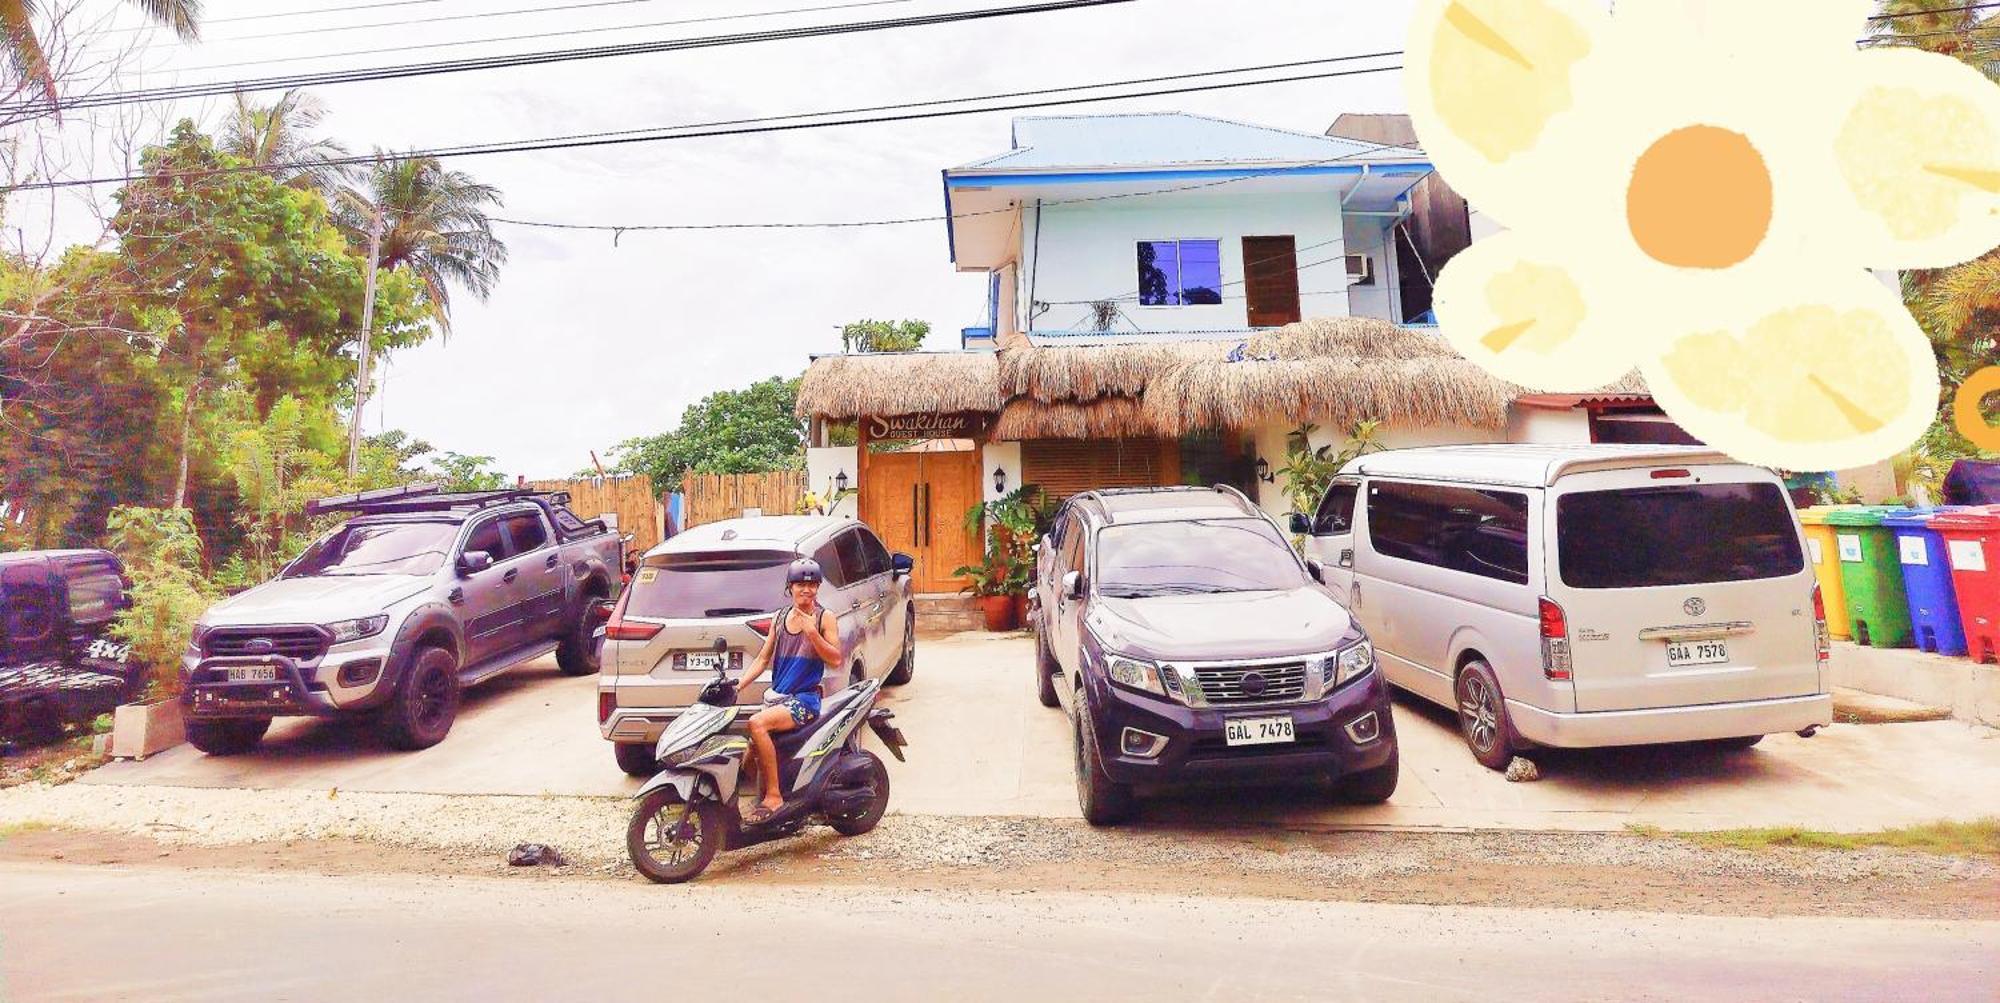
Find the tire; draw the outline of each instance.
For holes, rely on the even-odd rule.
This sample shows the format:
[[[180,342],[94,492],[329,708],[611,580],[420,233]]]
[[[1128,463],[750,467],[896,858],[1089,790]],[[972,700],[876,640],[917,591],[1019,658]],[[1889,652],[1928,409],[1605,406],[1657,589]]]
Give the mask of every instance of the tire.
[[[1075,767],[1079,805],[1084,819],[1092,826],[1115,826],[1130,819],[1136,808],[1134,794],[1129,786],[1112,782],[1104,771],[1087,702],[1080,699],[1078,703],[1077,725],[1075,734],[1077,746]]]
[[[1490,666],[1482,660],[1474,659],[1464,666],[1454,687],[1461,732],[1476,760],[1491,770],[1504,771],[1520,744],[1506,707],[1504,695]]]
[[[1745,751],[1755,746],[1761,742],[1764,736],[1760,735],[1743,736],[1713,740],[1703,743],[1709,747],[1721,751]]]
[[[1378,804],[1388,801],[1398,786],[1399,772],[1399,750],[1392,747],[1389,760],[1381,766],[1342,777],[1336,785],[1336,796],[1342,802],[1354,804]]]
[[[271,723],[270,718],[215,720],[188,720],[185,725],[185,734],[189,744],[206,754],[214,756],[236,755],[250,751],[257,746],[266,733]]]
[[[1059,706],[1059,697],[1055,687],[1054,672],[1054,660],[1047,647],[1045,632],[1037,628],[1036,635],[1035,667],[1036,681],[1036,697],[1043,707],[1054,708]]]
[[[901,686],[910,682],[914,674],[915,639],[914,634],[914,615],[912,612],[906,623],[906,629],[901,658],[884,680],[886,686]]]
[[[680,883],[692,879],[706,869],[726,839],[726,824],[723,810],[717,802],[705,798],[697,800],[686,808],[695,829],[692,840],[687,843],[689,855],[662,860],[654,854],[647,832],[660,814],[681,803],[678,791],[668,788],[653,792],[641,801],[628,825],[627,838],[628,853],[635,867],[643,876],[657,883]]]
[[[427,647],[417,651],[409,671],[389,703],[378,712],[377,725],[385,741],[394,748],[411,751],[427,748],[443,740],[451,729],[461,698],[456,659],[447,649]]]
[[[862,835],[874,829],[886,812],[890,797],[890,780],[885,764],[871,751],[863,750],[861,754],[869,758],[871,765],[871,782],[878,795],[860,812],[846,816],[828,816],[827,824],[841,835],[849,837]]]
[[[615,759],[620,769],[628,775],[641,778],[649,778],[658,772],[658,763],[654,754],[655,746],[651,743],[614,743]]]
[[[565,676],[583,676],[599,673],[601,666],[601,647],[594,638],[595,626],[589,614],[592,604],[604,597],[596,592],[586,593],[577,615],[577,621],[563,636],[559,642],[556,657],[559,670]]]

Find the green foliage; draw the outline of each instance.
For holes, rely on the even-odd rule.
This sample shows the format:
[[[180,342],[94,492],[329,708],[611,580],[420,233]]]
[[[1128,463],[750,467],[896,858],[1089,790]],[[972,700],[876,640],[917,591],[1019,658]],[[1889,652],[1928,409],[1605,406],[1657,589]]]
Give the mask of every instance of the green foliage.
[[[647,474],[658,491],[678,491],[684,472],[722,474],[763,472],[804,467],[804,424],[793,414],[800,380],[772,377],[740,390],[716,391],[685,410],[677,428],[662,434],[626,440],[611,451],[618,472]]]
[[[505,473],[489,469],[495,461],[495,457],[466,455],[446,450],[431,462],[444,491],[487,491],[500,489],[506,485]]]
[[[1318,429],[1314,424],[1301,425],[1288,434],[1286,459],[1273,472],[1284,480],[1287,496],[1293,512],[1311,513],[1335,475],[1349,462],[1358,457],[1382,448],[1379,441],[1382,424],[1377,418],[1360,421],[1350,432],[1346,444],[1337,450],[1330,444],[1312,448],[1309,437]]]
[[[131,646],[130,658],[150,674],[153,691],[167,694],[179,688],[178,658],[190,642],[193,623],[215,598],[215,590],[203,574],[201,542],[189,510],[121,506],[111,511],[108,522],[109,547],[120,556],[132,581],[129,606],[112,621],[111,634]]]
[[[930,331],[929,322],[919,320],[887,321],[861,320],[844,325],[841,330],[843,350],[849,353],[897,352],[918,350]]]
[[[1055,514],[1038,485],[1024,484],[996,500],[972,505],[966,513],[965,526],[968,533],[978,533],[983,525],[988,528],[985,556],[980,564],[964,566],[954,571],[953,576],[970,576],[974,582],[965,590],[980,595],[1024,594],[1031,583],[1035,568],[1034,545],[1051,527]]]
[[[953,577],[970,578],[970,583],[962,589],[963,593],[982,597],[1011,595],[1023,592],[1034,568],[1033,559],[995,539],[989,539],[986,551],[979,563],[957,567],[951,573]]]
[[[450,289],[460,286],[484,302],[495,285],[508,253],[505,244],[493,234],[487,208],[501,206],[503,199],[498,188],[478,182],[466,172],[447,170],[437,157],[415,156],[376,164],[359,190],[342,197],[338,217],[354,246],[366,250],[375,217],[382,221],[379,264],[383,270],[408,280],[428,319],[447,335],[450,331]]]

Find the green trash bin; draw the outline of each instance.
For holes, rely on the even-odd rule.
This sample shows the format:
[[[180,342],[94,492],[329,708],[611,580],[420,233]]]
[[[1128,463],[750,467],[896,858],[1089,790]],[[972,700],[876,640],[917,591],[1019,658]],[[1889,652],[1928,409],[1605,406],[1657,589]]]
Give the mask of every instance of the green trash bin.
[[[1883,518],[1895,509],[1884,506],[1860,506],[1829,511],[1824,518],[1834,531],[1846,606],[1856,643],[1877,647],[1913,647],[1914,639],[1903,579],[1899,547],[1893,528],[1883,525]]]

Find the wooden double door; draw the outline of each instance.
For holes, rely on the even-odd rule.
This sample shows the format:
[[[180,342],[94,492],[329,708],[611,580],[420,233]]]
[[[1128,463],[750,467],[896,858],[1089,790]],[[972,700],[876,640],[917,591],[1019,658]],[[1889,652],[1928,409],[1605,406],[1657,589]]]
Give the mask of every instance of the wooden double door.
[[[923,451],[869,454],[860,483],[859,517],[871,526],[890,550],[910,555],[915,563],[912,580],[917,593],[956,593],[966,581],[951,574],[954,568],[977,563],[981,557],[978,534],[966,531],[967,510],[981,501],[979,453],[975,450],[958,451]]]

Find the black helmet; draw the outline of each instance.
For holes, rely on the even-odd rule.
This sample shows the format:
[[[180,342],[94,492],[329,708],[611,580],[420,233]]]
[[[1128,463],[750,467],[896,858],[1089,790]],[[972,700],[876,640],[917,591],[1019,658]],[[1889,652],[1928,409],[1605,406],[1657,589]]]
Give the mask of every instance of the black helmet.
[[[820,584],[823,580],[823,573],[820,563],[810,558],[799,558],[790,564],[787,574],[787,585],[805,583]]]

